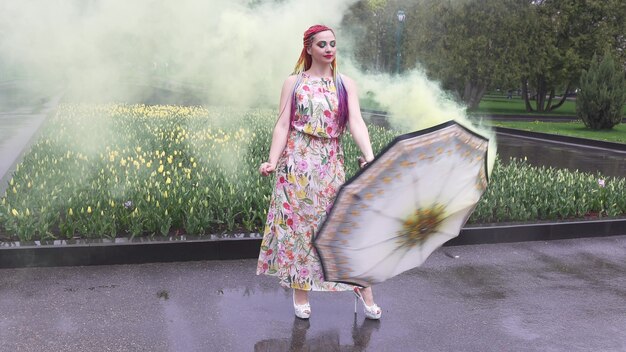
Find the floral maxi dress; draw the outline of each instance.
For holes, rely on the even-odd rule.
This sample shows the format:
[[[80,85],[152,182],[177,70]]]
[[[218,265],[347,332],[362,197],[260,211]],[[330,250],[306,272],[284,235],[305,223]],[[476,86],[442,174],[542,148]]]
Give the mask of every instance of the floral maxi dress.
[[[345,181],[343,152],[339,138],[342,132],[338,123],[338,102],[335,85],[332,78],[313,78],[303,73],[294,91],[295,115],[291,124],[287,144],[278,162],[276,170],[276,183],[271,199],[257,267],[257,274],[265,274],[279,277],[281,286],[294,289],[324,291],[336,291],[349,290],[352,286],[331,282],[325,282],[319,258],[312,244],[312,239],[331,207],[339,188]]]

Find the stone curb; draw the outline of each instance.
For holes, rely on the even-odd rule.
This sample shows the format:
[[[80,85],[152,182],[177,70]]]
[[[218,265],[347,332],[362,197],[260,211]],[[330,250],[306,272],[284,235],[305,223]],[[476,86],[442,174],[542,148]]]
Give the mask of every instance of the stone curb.
[[[0,268],[40,267],[98,265],[133,264],[159,262],[252,259],[257,258],[262,236],[258,234],[238,235],[214,235],[196,238],[186,238],[152,239],[142,238],[131,240],[122,238],[114,240],[91,240],[57,241],[50,243],[39,243],[0,242]],[[459,236],[447,242],[446,246],[556,240],[586,237],[600,237],[626,234],[626,218],[613,218],[615,219],[513,224],[502,225],[496,224],[464,227]]]

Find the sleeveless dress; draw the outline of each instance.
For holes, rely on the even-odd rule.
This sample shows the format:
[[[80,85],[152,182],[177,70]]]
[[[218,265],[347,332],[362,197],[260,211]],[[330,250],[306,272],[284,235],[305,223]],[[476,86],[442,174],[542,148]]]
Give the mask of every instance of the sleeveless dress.
[[[312,244],[312,239],[324,220],[333,203],[340,186],[345,182],[344,159],[343,151],[339,138],[342,134],[338,122],[338,101],[335,84],[332,78],[314,78],[302,72],[294,92],[292,104],[296,104],[295,116],[291,124],[286,147],[277,164],[276,173],[276,182],[271,199],[257,266],[257,274],[277,276],[284,287],[304,290],[325,291],[338,291],[351,290],[353,286],[331,282],[325,282],[319,258]]]

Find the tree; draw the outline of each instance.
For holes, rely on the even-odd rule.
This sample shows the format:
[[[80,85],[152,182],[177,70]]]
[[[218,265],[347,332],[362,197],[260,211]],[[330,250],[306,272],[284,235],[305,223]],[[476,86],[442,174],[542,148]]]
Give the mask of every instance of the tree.
[[[568,94],[575,86],[583,69],[588,68],[594,53],[610,49],[615,52],[624,51],[624,19],[626,15],[626,7],[622,0],[596,0],[574,1],[548,0],[529,0],[530,10],[526,35],[529,46],[527,56],[521,58],[520,65],[525,68],[522,77],[522,85],[527,110],[532,111],[529,91],[533,90],[536,103],[534,110],[541,112],[554,110],[563,104]],[[555,105],[554,100],[559,92],[561,97]]]
[[[559,108],[565,101],[569,93],[576,88],[582,70],[589,67],[593,54],[610,49],[619,63],[626,68],[626,1],[620,0],[422,0],[361,0],[352,5],[351,10],[344,19],[345,29],[354,29],[356,59],[364,69],[379,72],[394,72],[396,48],[394,34],[397,24],[396,11],[403,8],[407,15],[401,51],[403,70],[422,67],[432,79],[439,80],[444,88],[452,92],[471,108],[476,106],[487,89],[521,87],[527,111],[549,111]]]
[[[621,122],[622,116],[622,108],[626,101],[626,77],[622,68],[614,60],[610,52],[607,49],[601,63],[594,54],[589,71],[583,70],[580,81],[580,91],[577,97],[576,108],[577,115],[584,123],[587,127],[595,130],[602,129],[610,129]]]
[[[398,7],[397,1],[379,0],[367,0],[357,2],[350,8],[348,13],[344,18],[342,24],[342,28],[347,29],[350,33],[354,40],[353,54],[363,70],[374,72],[392,72],[392,68],[395,49],[393,39],[394,31],[393,24],[394,8]]]
[[[408,31],[416,34],[408,45],[406,57],[413,59],[413,64],[422,63],[431,77],[439,79],[445,88],[452,91],[471,108],[476,108],[488,88],[517,86],[520,74],[517,63],[519,55],[525,55],[525,46],[519,36],[524,25],[526,2],[517,0],[480,0],[459,2],[444,2],[437,0],[428,0],[413,8],[408,18],[416,18],[406,24]]]

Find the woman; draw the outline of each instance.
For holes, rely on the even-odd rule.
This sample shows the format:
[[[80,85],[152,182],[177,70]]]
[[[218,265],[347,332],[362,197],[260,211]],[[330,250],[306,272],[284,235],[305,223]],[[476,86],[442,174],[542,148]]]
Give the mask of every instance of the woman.
[[[339,138],[347,125],[363,156],[359,160],[362,166],[374,159],[367,128],[360,113],[356,87],[350,78],[338,73],[336,67],[336,40],[333,30],[320,24],[309,28],[304,34],[304,45],[293,74],[283,84],[280,101],[280,113],[274,129],[268,161],[261,164],[259,171],[264,177],[276,171],[277,180],[271,200],[256,273],[278,276],[283,287],[293,288],[293,303],[296,316],[305,319],[309,318],[311,310],[308,300],[308,291],[337,291],[352,290],[364,305],[365,315],[371,319],[379,319],[383,311],[374,303],[371,288],[360,288],[338,283],[324,281],[319,259],[312,245],[312,239],[331,207],[338,190],[345,180],[343,152]]]

